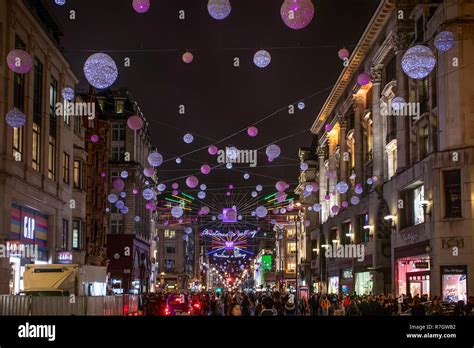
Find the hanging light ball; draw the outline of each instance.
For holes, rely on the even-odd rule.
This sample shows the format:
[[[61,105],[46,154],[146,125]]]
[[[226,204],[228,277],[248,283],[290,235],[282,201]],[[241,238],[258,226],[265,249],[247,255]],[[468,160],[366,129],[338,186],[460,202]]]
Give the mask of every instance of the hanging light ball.
[[[279,193],[276,193],[275,197],[277,202],[281,203],[282,202],[285,200],[286,200],[287,197],[286,193],[282,192],[277,192]]]
[[[257,217],[262,218],[264,218],[268,213],[267,209],[263,206],[260,206],[256,208],[256,213]]]
[[[176,158],[175,162],[178,164],[181,164],[182,163],[182,159],[180,158]]]
[[[254,190],[251,194],[251,195],[253,198],[257,197],[258,193],[255,191]]]
[[[190,227],[186,227],[184,231],[185,231],[186,234],[191,234],[192,232],[192,228]]]
[[[115,204],[115,207],[118,209],[122,209],[125,205],[123,201],[121,200],[117,200]]]
[[[140,222],[141,220],[140,216],[135,216],[134,219],[135,222]]]
[[[263,189],[262,185],[257,185],[256,187],[256,191],[260,192],[260,191],[264,190]]]
[[[24,50],[20,49],[14,49],[8,53],[7,58],[7,64],[10,69],[14,72],[19,74],[23,74],[27,73],[31,70],[33,66],[33,62],[32,58],[30,54]]]
[[[281,150],[279,146],[275,144],[271,144],[273,145],[269,145],[266,149],[266,152],[267,156],[273,159],[275,159],[279,157],[281,153]]]
[[[360,202],[360,198],[358,196],[355,196],[351,197],[350,201],[352,205],[358,205]]]
[[[201,211],[202,215],[206,215],[210,212],[210,208],[206,206],[205,206],[201,208]]]
[[[162,192],[166,190],[166,185],[162,183],[157,186],[159,187],[157,187],[160,192]]]
[[[99,136],[94,134],[95,135],[92,135],[90,139],[91,139],[92,143],[96,143],[99,142],[100,138]]]
[[[372,178],[368,178],[367,180],[367,184],[372,185],[373,183],[373,182]]]
[[[343,194],[347,192],[349,188],[348,184],[346,182],[342,181],[336,185],[336,190],[341,194]]]
[[[14,109],[8,112],[5,117],[5,120],[8,125],[13,128],[19,128],[24,126],[26,122],[26,117],[24,113],[19,110],[15,108]]]
[[[132,190],[132,193],[135,195],[139,193],[139,190],[135,188]]]
[[[122,171],[120,174],[121,178],[125,179],[128,178],[129,175],[127,171]]]
[[[207,7],[209,13],[211,17],[217,20],[223,20],[229,16],[232,10],[230,1],[228,0],[209,0]]]
[[[62,6],[66,4],[66,0],[55,0],[55,4],[59,6]]]
[[[299,102],[298,104],[298,108],[299,110],[303,110],[305,107],[305,103],[303,102]]]
[[[190,144],[192,143],[194,139],[193,135],[189,133],[184,135],[183,139],[186,144]]]
[[[204,191],[208,188],[207,187],[205,184],[201,184],[200,187],[201,190]]]
[[[155,196],[155,195],[154,191],[148,188],[144,190],[143,189],[142,195],[144,199],[148,201],[153,199]]]
[[[173,183],[172,185],[172,189],[177,190],[179,188],[179,184],[177,183]]]
[[[114,204],[116,201],[117,203],[118,198],[117,195],[116,195],[112,193],[113,194],[109,194],[108,197],[108,202]]]
[[[116,65],[113,59],[108,55],[104,53],[97,53],[90,56],[86,61],[83,68],[85,76],[88,82],[94,87],[100,89],[104,89],[110,87],[116,80],[118,76],[118,70]]]
[[[142,118],[137,115],[133,115],[135,116],[130,116],[127,121],[127,124],[130,129],[136,131],[140,130],[143,126],[143,122]]]
[[[355,185],[355,193],[360,195],[361,194],[363,193],[363,188],[362,184],[359,183]]]
[[[302,171],[306,171],[308,168],[308,164],[304,162],[300,164],[300,170]]]
[[[350,56],[350,52],[345,48],[343,48],[338,51],[338,57],[342,60],[348,59]]]
[[[331,207],[331,210],[333,214],[338,214],[339,210],[340,210],[339,206],[335,205]]]
[[[218,150],[219,149],[215,146],[213,145],[208,148],[208,152],[209,154],[214,156],[215,155],[217,154]]]
[[[331,124],[326,124],[325,127],[325,131],[327,132],[331,132],[332,128]]]
[[[447,31],[442,31],[435,37],[434,44],[437,49],[442,52],[446,52],[453,48],[455,43],[455,36],[453,32]]]
[[[68,101],[73,101],[75,96],[75,92],[73,88],[69,87],[64,87],[66,88],[63,88],[61,93],[63,98]]]
[[[251,176],[247,173],[245,173],[243,177],[244,177],[245,180],[248,180],[250,177]]]
[[[206,165],[202,165],[200,170],[202,174],[207,175],[210,173],[211,169],[211,167],[209,165],[205,164]]]
[[[227,163],[226,166],[227,169],[232,169],[233,168],[233,164],[231,163]]]
[[[329,201],[331,197],[330,196],[328,193],[326,196],[325,194],[325,200]]]
[[[371,76],[367,73],[364,72],[359,75],[357,79],[358,84],[362,86],[369,84],[371,81]]]
[[[194,58],[193,54],[191,52],[187,52],[183,54],[182,59],[184,63],[188,64],[192,63],[192,62]]]
[[[108,175],[104,172],[102,172],[101,175],[101,177],[105,177]]]
[[[280,210],[280,214],[285,214],[287,212],[286,208],[281,208]]]
[[[182,216],[184,212],[181,206],[177,205],[172,208],[171,211],[172,216],[176,218],[180,218]]]
[[[257,67],[261,68],[265,68],[270,64],[271,60],[271,56],[269,52],[265,50],[260,50],[254,54],[254,63]]]
[[[118,178],[112,182],[112,184],[113,188],[118,191],[123,191],[124,187],[125,189],[125,184],[123,180]]]
[[[343,201],[341,204],[342,208],[347,208],[348,206],[348,202],[347,201]]]
[[[152,211],[156,209],[156,207],[154,203],[152,202],[147,202],[149,203],[146,203],[145,207],[147,208],[145,209]],[[167,224],[165,221],[165,225]]]
[[[402,97],[394,97],[391,101],[391,106],[393,110],[398,111],[402,109],[406,104],[406,102],[404,98]]]
[[[132,5],[133,9],[138,13],[142,14],[148,12],[148,11],[150,8],[150,0],[133,0]]]
[[[416,45],[407,50],[403,57],[401,62],[402,68],[406,75],[415,80],[422,79],[428,76],[433,70],[436,64],[436,58],[434,54],[429,47],[422,45]]]
[[[196,188],[198,186],[199,182],[199,180],[194,176],[190,176],[186,179],[186,183],[189,188]]]
[[[313,209],[314,211],[319,212],[321,211],[321,205],[317,203],[313,205]]]
[[[200,191],[198,194],[198,198],[201,199],[205,199],[206,195],[207,194],[203,191]]]
[[[160,153],[156,152],[153,152],[149,154],[148,158],[148,162],[151,166],[155,167],[159,167],[163,162],[163,157]]]
[[[256,126],[252,126],[248,128],[247,132],[250,137],[254,137],[258,135],[258,128],[254,127]]]
[[[289,188],[289,185],[284,181],[278,181],[275,186],[277,190],[277,191],[282,192]]]
[[[304,223],[304,225],[306,228],[310,226],[311,224],[312,223],[308,220],[305,220]]]
[[[120,210],[121,213],[125,215],[126,214],[129,212],[129,208],[125,206]]]
[[[281,7],[280,13],[283,21],[289,28],[296,30],[302,29],[308,26],[311,22],[314,16],[315,11],[314,6],[311,0],[285,0]]]

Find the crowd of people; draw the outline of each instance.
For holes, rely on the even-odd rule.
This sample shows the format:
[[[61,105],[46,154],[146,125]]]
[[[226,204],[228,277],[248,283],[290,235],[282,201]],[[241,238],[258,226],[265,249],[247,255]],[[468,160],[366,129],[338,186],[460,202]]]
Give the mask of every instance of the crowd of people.
[[[394,316],[405,315],[420,316],[441,315],[474,316],[474,296],[470,296],[467,302],[461,301],[451,304],[442,303],[439,297],[435,297],[430,301],[427,295],[417,296],[405,295],[395,298],[392,294],[384,295],[331,295],[320,293],[314,293],[308,298],[304,297],[297,299],[294,293],[281,293],[277,291],[248,292],[235,291],[222,293],[208,292],[186,294],[190,302],[197,305],[194,315],[211,316],[341,316]],[[170,295],[166,293],[159,293],[145,296],[143,304],[146,315],[161,315],[163,306],[166,306],[166,298]]]

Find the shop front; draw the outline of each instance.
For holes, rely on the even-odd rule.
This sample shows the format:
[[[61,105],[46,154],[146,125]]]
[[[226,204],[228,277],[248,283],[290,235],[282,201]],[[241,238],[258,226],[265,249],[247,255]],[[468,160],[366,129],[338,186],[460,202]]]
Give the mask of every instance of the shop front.
[[[346,268],[341,270],[341,290],[342,294],[347,295],[353,292],[354,286],[354,282],[353,269],[351,268]]]
[[[7,252],[12,270],[12,276],[10,280],[10,294],[16,294],[23,289],[23,276],[26,264],[48,264],[48,245],[47,241],[48,235],[48,222],[49,216],[31,208],[13,203],[11,209],[11,220],[9,240],[7,243]]]
[[[457,302],[461,300],[467,303],[467,265],[462,265],[460,266],[441,266],[441,280],[442,300],[448,302]]]
[[[364,272],[356,272],[355,275],[355,293],[358,295],[368,295],[372,293],[373,289],[373,275],[371,272],[367,271],[362,271]]]
[[[328,294],[334,294],[338,295],[339,293],[339,276],[337,275],[333,275],[328,277]]]
[[[403,294],[413,296],[420,295],[418,296],[427,295],[431,298],[430,280],[431,274],[431,263],[429,254],[425,252],[430,242],[424,242],[403,248],[395,249],[395,285],[396,295],[399,296]]]

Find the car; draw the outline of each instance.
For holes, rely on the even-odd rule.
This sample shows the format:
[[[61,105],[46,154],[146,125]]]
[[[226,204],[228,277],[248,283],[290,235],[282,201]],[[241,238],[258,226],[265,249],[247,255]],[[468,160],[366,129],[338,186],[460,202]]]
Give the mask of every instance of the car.
[[[193,311],[189,297],[183,294],[172,294],[168,296],[166,303],[165,312],[165,316],[189,316],[193,314]]]

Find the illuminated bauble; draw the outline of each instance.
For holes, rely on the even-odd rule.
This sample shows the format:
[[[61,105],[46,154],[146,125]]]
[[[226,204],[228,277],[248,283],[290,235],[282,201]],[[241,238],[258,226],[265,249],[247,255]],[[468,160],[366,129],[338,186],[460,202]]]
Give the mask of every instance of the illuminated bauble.
[[[65,5],[66,4],[66,0],[55,0],[55,4],[61,6]]]
[[[200,187],[201,190],[204,191],[208,188],[207,187],[205,184],[201,184]]]
[[[216,155],[218,151],[218,148],[215,146],[213,145],[208,148],[208,153],[211,155]]]
[[[206,164],[206,165],[201,166],[201,170],[200,168],[202,174],[207,175],[210,173],[211,169],[211,167],[210,166]]]
[[[326,172],[326,177],[330,179],[335,179],[337,176],[337,172],[334,170],[330,170]]]
[[[325,200],[329,201],[331,197],[330,196],[328,193],[326,196],[325,194]]]
[[[284,181],[278,181],[275,186],[277,190],[277,191],[282,192],[289,188],[289,185]]]
[[[140,222],[141,220],[140,216],[135,216],[134,219],[135,222]]]
[[[226,218],[230,221],[235,221],[237,218],[237,212],[235,210],[231,209],[229,210],[227,210],[225,216],[226,214]]]
[[[125,189],[125,184],[123,180],[121,179],[115,179],[112,183],[113,188],[118,191],[123,191],[124,187]]]
[[[191,234],[192,232],[192,228],[190,227],[186,227],[184,231],[185,231],[186,234]]]
[[[232,9],[231,6],[230,0],[209,0],[207,7],[209,13],[211,17],[217,20],[222,20],[226,18],[230,15]]]
[[[257,197],[258,193],[255,191],[254,190],[251,194],[251,195],[253,198]]]
[[[177,164],[181,164],[182,162],[181,158],[176,158],[176,160],[175,160]]]
[[[312,184],[307,184],[305,187],[305,191],[308,192],[313,192],[314,188]]]
[[[143,122],[142,118],[136,115],[129,117],[127,121],[127,124],[130,129],[136,131],[140,130],[143,126]]]
[[[378,181],[378,177],[376,176],[374,176],[371,178],[373,183],[377,182]]]
[[[231,183],[228,187],[230,191],[231,190],[235,188],[234,187]],[[235,206],[234,207],[235,209]]]
[[[101,177],[105,177],[108,175],[106,173],[102,172],[101,175]]]
[[[239,155],[239,150],[235,147],[230,147],[226,148],[226,156],[228,160],[232,160],[232,161],[237,159]]]
[[[352,205],[357,205],[361,202],[360,201],[359,197],[355,196],[354,196],[352,197],[351,197],[350,201]]]
[[[300,170],[302,171],[306,171],[308,168],[308,164],[304,162],[300,164]]]
[[[394,97],[391,102],[391,106],[393,110],[398,111],[402,109],[406,104],[406,102],[404,98],[402,97]]]
[[[232,169],[233,168],[233,164],[231,163],[227,163],[226,166],[227,169]]]
[[[92,143],[96,143],[99,142],[100,138],[98,135],[92,135],[90,139],[91,139]]]
[[[198,186],[199,182],[199,181],[196,176],[191,176],[186,179],[186,185],[190,188],[196,188]]]
[[[274,159],[270,157],[268,157],[268,162],[273,162]]]
[[[207,215],[210,211],[209,207],[205,206],[201,208],[201,212],[203,215]]]
[[[125,198],[127,196],[126,193],[127,192],[121,192],[120,195],[121,198]]]
[[[447,31],[441,31],[435,38],[434,44],[437,49],[442,52],[446,52],[453,48],[455,43],[455,37],[453,32]]]
[[[299,102],[298,104],[298,108],[299,110],[303,110],[305,107],[305,103],[303,102]]]
[[[162,192],[166,190],[166,185],[162,183],[157,186],[159,187],[157,187],[160,192]]]
[[[117,202],[118,198],[117,195],[113,194],[109,194],[108,197],[108,202],[113,204],[113,203]]]
[[[260,192],[260,191],[264,190],[263,189],[262,185],[257,185],[256,187],[256,191]]]
[[[313,210],[317,212],[321,211],[321,205],[317,203],[313,205]]]
[[[283,202],[286,198],[287,197],[286,193],[282,192],[278,192],[275,196],[277,202]]]
[[[326,124],[325,127],[325,131],[327,132],[331,132],[332,128],[333,127],[329,124]]]
[[[216,217],[220,220],[223,220],[223,214],[220,214]]]
[[[128,178],[129,174],[127,171],[122,171],[120,174],[121,178],[125,179]]]
[[[177,205],[172,208],[171,211],[172,216],[176,218],[180,218],[182,216],[184,212],[181,206]]]
[[[341,194],[343,194],[347,192],[349,188],[348,184],[346,182],[342,181],[336,185],[336,190]]]
[[[312,224],[311,223],[309,220],[305,220],[304,222],[304,226],[307,227],[308,227]]]
[[[226,192],[226,196],[231,196],[231,192]]]
[[[340,206],[335,205],[333,206],[332,206],[331,210],[333,214],[338,214],[340,208],[338,207]]]
[[[199,199],[204,199],[206,197],[206,193],[204,191],[200,191],[197,196],[198,196]]]
[[[261,50],[257,52],[256,52],[254,56],[254,63],[257,67],[261,68],[265,68],[270,64],[271,60],[271,56],[269,52],[265,50]]]
[[[183,54],[182,59],[184,63],[188,64],[192,63],[192,62],[194,58],[193,54],[189,52],[187,52]]]
[[[371,81],[371,76],[367,73],[364,72],[359,75],[357,79],[358,84],[362,86],[369,84]]]
[[[338,57],[342,60],[348,59],[350,56],[350,52],[345,48],[343,48],[338,51]]]
[[[192,143],[194,139],[193,135],[188,133],[184,135],[183,140],[186,144],[190,144]]]
[[[173,190],[172,193],[172,195],[177,196],[179,192],[177,190]]]
[[[145,206],[147,210],[151,210],[149,211],[155,210],[156,207],[155,206],[153,202],[147,202]]]
[[[302,29],[308,26],[311,22],[314,16],[315,9],[313,4],[311,0],[285,0],[281,7],[280,11],[281,17],[284,23],[290,28],[296,30]]]
[[[257,128],[253,126],[252,126],[248,128],[247,132],[250,137],[254,137],[258,135],[258,128]]]
[[[133,9],[138,13],[143,14],[141,13],[146,13],[150,8],[150,0],[133,0],[132,5]]]
[[[135,195],[139,193],[139,190],[135,188],[132,190],[132,193]]]
[[[64,87],[66,88],[63,88],[61,93],[63,98],[68,101],[73,101],[75,97],[75,92],[73,88],[69,87]]]
[[[250,178],[250,175],[247,173],[244,174],[244,179],[247,180]]]
[[[144,199],[148,201],[153,199],[155,196],[155,194],[153,190],[146,188],[148,189],[143,190],[142,195]]]
[[[19,128],[24,126],[26,122],[26,117],[24,113],[19,110],[15,108],[13,110],[9,111],[6,115],[5,120],[8,125],[13,128]]]
[[[373,182],[372,178],[368,178],[367,180],[367,184],[372,185],[373,183]]]
[[[266,152],[267,156],[273,159],[275,159],[279,157],[281,153],[281,150],[279,146],[275,144],[271,144],[273,145],[269,145],[266,149]]]
[[[172,189],[177,190],[179,188],[179,184],[177,183],[173,183],[172,185]]]
[[[285,214],[287,210],[285,208],[281,208],[280,210],[280,214]]]
[[[429,47],[422,45],[416,45],[407,50],[403,57],[401,62],[402,68],[406,75],[413,79],[422,79],[428,76],[433,70],[436,64],[436,58],[434,54]]]
[[[256,213],[257,217],[262,218],[264,218],[268,213],[267,209],[263,206],[259,206],[258,208],[257,206]]]
[[[347,201],[343,201],[341,204],[342,208],[347,208],[348,206],[348,202]]]
[[[363,188],[362,184],[359,183],[355,185],[355,193],[358,194],[362,194],[363,192]]]
[[[104,89],[110,87],[116,80],[118,76],[118,70],[116,65],[113,59],[108,55],[104,53],[97,53],[90,56],[86,61],[83,68],[85,76],[88,82],[94,87],[100,89]]]
[[[123,201],[122,200],[118,200],[117,202],[116,200],[115,207],[118,209],[122,209],[125,205]]]
[[[127,214],[129,212],[129,208],[125,206],[119,211],[123,214]]]
[[[32,70],[33,65],[33,61],[31,55],[27,52],[21,49],[14,49],[8,53],[7,58],[7,64],[10,69],[14,72],[19,74],[23,74],[27,73]]]
[[[156,167],[160,166],[163,162],[163,157],[160,153],[156,152],[153,152],[149,154],[148,158],[148,162],[151,166]]]

